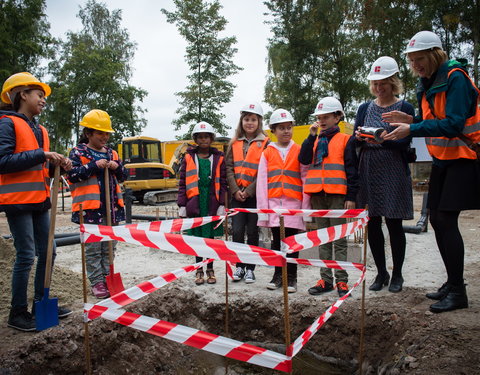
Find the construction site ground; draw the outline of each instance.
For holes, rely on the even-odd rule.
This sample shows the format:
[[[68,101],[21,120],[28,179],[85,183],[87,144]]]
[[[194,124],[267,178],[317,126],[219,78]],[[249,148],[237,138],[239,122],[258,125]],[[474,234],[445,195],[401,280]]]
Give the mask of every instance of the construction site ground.
[[[425,293],[436,289],[444,282],[446,277],[431,228],[425,233],[407,235],[407,253],[404,268],[404,287],[402,292],[393,295],[386,288],[379,292],[367,291],[376,274],[372,258],[368,255],[365,328],[364,374],[480,374],[480,253],[480,211],[466,211],[460,215],[460,224],[465,243],[465,275],[470,308],[436,315],[428,311],[432,301],[425,298]],[[15,253],[12,240],[0,239],[0,374],[80,374],[85,371],[82,285],[80,244],[58,248],[50,295],[59,298],[59,304],[72,308],[75,312],[56,327],[41,332],[25,333],[7,328],[10,299],[11,272]],[[275,371],[231,360],[104,320],[98,319],[89,323],[93,374],[281,374]],[[225,265],[218,260],[214,265],[218,281],[215,285],[195,286],[192,273],[129,306],[127,310],[220,335],[225,335]],[[256,270],[257,283],[251,284],[229,282],[229,337],[284,353],[283,295],[281,290],[272,291],[265,289],[273,274],[273,268],[260,266]],[[361,291],[359,286],[294,359],[293,374],[353,374],[356,370],[360,341]],[[115,271],[120,273],[126,287],[193,263],[193,257],[118,242]],[[336,290],[321,296],[310,296],[307,291],[319,279],[319,268],[298,266],[298,292],[289,295],[289,309],[293,340],[301,333],[339,297]],[[70,212],[62,212],[60,199],[56,233],[78,232],[78,226],[70,222]],[[404,224],[414,225],[420,216],[422,193],[415,193],[415,219]],[[363,248],[350,238],[349,256],[358,260]],[[156,215],[155,207],[133,206],[133,214]],[[0,214],[0,234],[9,235],[5,216]],[[350,272],[351,285],[358,279],[359,273]],[[302,252],[299,257],[311,258],[315,251],[309,250],[306,257]],[[98,301],[89,293],[89,303]],[[391,259],[387,254],[387,263],[391,268]]]

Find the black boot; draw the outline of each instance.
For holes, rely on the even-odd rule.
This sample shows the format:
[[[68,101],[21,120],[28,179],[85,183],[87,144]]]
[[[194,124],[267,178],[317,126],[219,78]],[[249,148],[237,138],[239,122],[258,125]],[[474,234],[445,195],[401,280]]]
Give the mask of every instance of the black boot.
[[[390,274],[389,276],[388,272],[384,274],[377,274],[377,275],[374,282],[370,285],[369,290],[374,291],[380,291],[383,287],[384,286],[388,285],[390,278]]]
[[[435,300],[440,300],[444,298],[448,293],[451,287],[448,283],[444,283],[436,292],[427,293],[426,296],[427,298]]]
[[[468,297],[467,299],[465,284],[461,286],[451,286],[449,292],[444,298],[430,306],[430,311],[435,313],[439,313],[464,308],[468,308]]]
[[[397,293],[401,291],[402,289],[403,284],[404,280],[402,276],[392,276],[392,279],[389,287],[389,291],[393,293]]]
[[[22,331],[28,332],[36,330],[36,326],[34,317],[28,311],[26,307],[24,308],[15,308],[17,309],[12,308],[10,311],[7,326]]]

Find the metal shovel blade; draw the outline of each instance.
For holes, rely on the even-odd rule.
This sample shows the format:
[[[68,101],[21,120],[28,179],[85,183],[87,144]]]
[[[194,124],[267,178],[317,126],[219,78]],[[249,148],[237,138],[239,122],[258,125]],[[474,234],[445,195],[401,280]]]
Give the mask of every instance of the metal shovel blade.
[[[45,288],[43,298],[39,301],[35,301],[35,314],[36,330],[39,331],[55,326],[59,324],[58,311],[58,298],[49,299],[49,288]]]
[[[106,276],[106,279],[107,287],[111,296],[112,296],[121,292],[125,290],[122,279],[120,273],[114,273],[114,268],[112,263],[110,266],[110,271],[109,275]]]

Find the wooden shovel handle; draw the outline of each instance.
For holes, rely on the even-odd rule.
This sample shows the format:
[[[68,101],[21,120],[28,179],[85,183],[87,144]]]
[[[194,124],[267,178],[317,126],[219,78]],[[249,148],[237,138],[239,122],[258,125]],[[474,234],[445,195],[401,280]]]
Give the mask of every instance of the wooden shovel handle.
[[[53,258],[53,249],[55,229],[56,217],[58,198],[58,194],[60,178],[60,166],[55,166],[55,167],[53,184],[50,197],[51,201],[50,222],[49,229],[47,250],[46,263],[46,269],[44,283],[44,288],[50,288]]]
[[[106,225],[110,226],[112,225],[111,214],[111,209],[110,188],[110,184],[109,171],[108,167],[105,167],[104,172],[104,185],[105,195],[106,217],[107,221]],[[109,261],[110,265],[113,265],[113,246],[112,241],[108,241],[108,249]]]

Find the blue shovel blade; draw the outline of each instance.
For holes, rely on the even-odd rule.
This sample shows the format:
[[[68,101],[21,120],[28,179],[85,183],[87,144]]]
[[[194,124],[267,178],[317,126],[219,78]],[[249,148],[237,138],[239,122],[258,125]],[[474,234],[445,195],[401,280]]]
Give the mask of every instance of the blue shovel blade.
[[[58,299],[56,298],[49,299],[49,289],[45,287],[43,298],[39,301],[35,302],[35,310],[36,330],[39,331],[55,326],[59,324],[58,311]]]

